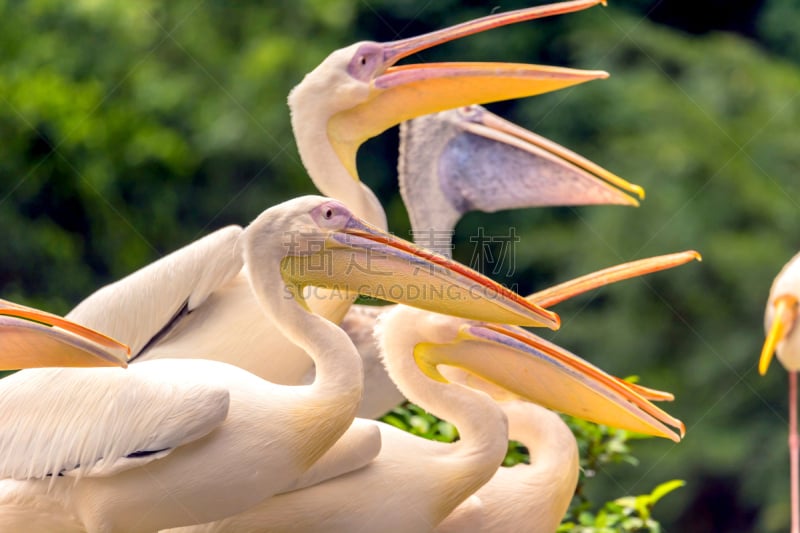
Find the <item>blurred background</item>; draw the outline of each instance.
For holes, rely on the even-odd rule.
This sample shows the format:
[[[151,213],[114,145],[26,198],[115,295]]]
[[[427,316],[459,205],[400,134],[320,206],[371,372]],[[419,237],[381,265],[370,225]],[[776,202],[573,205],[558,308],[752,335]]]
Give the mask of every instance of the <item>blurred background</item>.
[[[657,516],[665,531],[787,531],[789,522],[786,372],[776,363],[764,379],[755,369],[763,337],[763,311],[771,280],[800,247],[800,154],[796,132],[800,119],[800,6],[791,0],[731,1],[612,0],[608,7],[494,30],[428,51],[413,61],[468,60],[532,62],[610,71],[612,78],[526,100],[489,106],[495,112],[571,148],[646,189],[648,196],[639,209],[603,206],[469,214],[457,227],[455,257],[468,263],[475,245],[468,240],[482,228],[489,235],[505,235],[513,225],[518,236],[513,265],[493,276],[523,293],[619,262],[686,249],[698,249],[705,261],[599,291],[558,307],[564,326],[550,338],[617,375],[640,375],[642,383],[676,393],[670,412],[684,420],[689,431],[681,444],[652,440],[635,443],[640,466],[622,465],[600,473],[590,486],[600,500],[647,491],[668,478],[686,479],[687,485],[659,502]],[[363,39],[387,40],[414,35],[490,13],[530,5],[521,1],[300,0],[271,2],[192,0],[121,2],[91,0],[0,1],[0,297],[63,313],[96,289],[227,223],[246,224],[266,207],[297,195],[316,192],[304,173],[290,129],[286,97],[290,89],[332,50]],[[386,205],[392,231],[408,238],[409,224],[396,184],[397,130],[366,143],[359,155],[359,173]]]

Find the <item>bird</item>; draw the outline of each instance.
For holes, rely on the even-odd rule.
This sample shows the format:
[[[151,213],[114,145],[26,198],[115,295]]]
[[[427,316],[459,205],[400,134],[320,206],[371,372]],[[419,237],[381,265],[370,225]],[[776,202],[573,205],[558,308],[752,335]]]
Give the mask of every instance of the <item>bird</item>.
[[[787,370],[789,377],[789,433],[788,440],[790,455],[791,533],[800,533],[800,482],[798,470],[800,466],[800,438],[797,431],[797,372],[800,367],[800,337],[797,333],[796,323],[800,296],[800,254],[793,257],[781,270],[772,284],[766,306],[764,322],[766,337],[761,353],[758,367],[760,375],[765,376],[774,353]]]
[[[400,192],[408,213],[415,242],[446,256],[452,255],[452,237],[457,223],[464,214],[472,210],[492,213],[500,210],[548,206],[571,206],[595,204],[638,206],[638,199],[644,199],[644,190],[564,147],[502,118],[479,105],[472,105],[415,118],[400,124],[400,145],[398,163],[398,180]]]
[[[133,364],[126,368],[26,369],[0,381],[0,405],[6,415],[0,423],[0,480],[0,525],[5,530],[30,530],[28,518],[45,512],[43,530],[50,530],[61,516],[64,524],[55,530],[81,527],[90,531],[147,531],[219,519],[244,510],[293,485],[352,424],[362,387],[361,361],[351,341],[337,325],[308,311],[301,288],[308,283],[369,294],[383,288],[393,300],[478,319],[497,319],[528,324],[557,326],[558,316],[530,303],[480,274],[446,259],[428,256],[427,252],[360,221],[339,201],[315,196],[299,197],[266,210],[241,232],[235,246],[249,268],[249,278],[264,315],[315,359],[319,374],[310,386],[283,386],[270,383],[234,365],[206,359],[161,359]],[[353,266],[374,253],[371,269],[359,270]],[[434,287],[458,299],[458,303],[432,294]]]
[[[474,365],[459,367],[440,365],[438,370],[447,380],[492,395],[508,418],[508,438],[522,441],[530,450],[532,465],[496,469],[495,475],[472,496],[465,500],[436,528],[436,532],[475,531],[530,531],[550,532],[555,530],[571,500],[577,480],[578,459],[574,436],[556,415],[496,385],[500,380],[488,381],[473,373]],[[694,250],[620,264],[555,285],[528,296],[529,300],[548,307],[596,288],[634,277],[681,265],[702,258]],[[219,523],[214,527],[187,529],[185,533],[198,533],[228,530],[262,531],[273,517],[267,513],[275,507],[269,505]],[[673,399],[672,395],[627,382],[621,384],[647,400],[664,401]],[[362,314],[362,330],[372,330],[383,315],[391,313],[393,307],[372,307],[370,315]],[[359,349],[365,362],[380,358],[374,354],[381,351],[375,338],[370,346],[363,338]],[[348,447],[337,443],[332,451]],[[498,436],[505,446],[506,438],[504,434]],[[407,466],[407,471],[417,471],[416,467]],[[337,459],[322,457],[333,462]],[[416,316],[415,321],[425,320]]]
[[[602,0],[574,0],[491,15],[419,36],[383,43],[368,41],[356,43],[331,53],[290,92],[288,99],[292,127],[301,159],[313,183],[323,194],[342,200],[361,216],[379,227],[386,227],[385,213],[375,194],[358,179],[356,156],[358,149],[366,140],[408,119],[462,106],[536,95],[609,76],[605,71],[587,71],[548,66],[504,63],[437,63],[396,65],[400,60],[440,44],[500,26],[541,17],[577,11],[599,4]]]
[[[441,367],[448,379],[487,393],[498,402],[509,423],[509,439],[521,442],[528,450],[530,464],[521,463],[509,468],[499,467],[494,476],[474,494],[458,506],[436,529],[436,533],[502,532],[506,533],[551,533],[557,529],[572,500],[577,485],[579,470],[579,453],[574,435],[561,418],[554,413],[535,404],[521,400],[518,396],[461,369]],[[623,383],[646,399],[652,401],[673,401],[674,395],[628,382]]]
[[[393,307],[389,305],[384,306],[354,305],[340,324],[354,342],[362,358],[365,376],[365,397],[369,401],[362,401],[358,411],[358,416],[368,418],[378,418],[405,399],[389,376],[381,360],[377,343],[371,333],[380,317]],[[656,256],[615,265],[544,289],[525,297],[530,301],[547,308],[596,288],[632,278],[676,267],[693,260],[701,260],[700,254],[693,250]],[[448,247],[449,235],[438,241],[438,247],[443,249]],[[302,382],[312,382],[314,374],[314,369],[310,368]],[[456,380],[460,378],[454,373],[449,379]]]
[[[456,224],[466,212],[474,210],[493,212],[503,209],[560,205],[605,204],[638,206],[638,201],[623,190],[644,199],[644,190],[566,148],[506,120],[476,104],[408,120],[401,124],[398,169],[399,188],[411,222],[411,232],[415,242],[447,257],[452,256],[452,238]],[[383,311],[381,307],[354,305],[340,323],[355,342],[362,356],[365,373],[365,397],[358,412],[360,417],[377,418],[402,401],[403,397],[386,373],[371,339],[370,328]],[[312,366],[303,381],[311,381],[314,371]]]
[[[0,370],[12,370],[43,367],[62,367],[127,366],[127,357],[130,352],[127,346],[101,333],[53,314],[8,301],[0,299]]]
[[[440,365],[458,365],[525,400],[596,421],[677,440],[681,438],[666,425],[682,428],[682,424],[641,397],[638,392],[574,355],[521,328],[469,321],[398,305],[381,317],[376,333],[389,373],[406,396],[412,401],[455,424],[461,438],[455,443],[432,442],[381,422],[372,422],[382,435],[379,455],[364,467],[297,491],[281,493],[246,511],[214,523],[184,528],[171,533],[252,532],[330,532],[362,530],[397,532],[433,531],[458,505],[493,477],[507,451],[508,424],[500,406],[487,394],[446,380],[436,368]],[[539,458],[556,470],[563,454]],[[542,416],[543,431],[549,432],[553,420]]]
[[[529,451],[530,463],[498,468],[494,476],[471,497],[463,502],[435,528],[436,533],[502,532],[507,533],[552,533],[556,530],[568,508],[574,494],[579,474],[579,455],[576,441],[572,432],[558,415],[533,403],[512,399],[498,402],[508,421],[509,438],[521,442]]]
[[[601,0],[578,0],[491,15],[441,31],[389,43],[361,42],[333,52],[295,87],[288,99],[298,150],[313,182],[326,195],[343,201],[358,215],[385,229],[385,213],[372,192],[358,180],[354,164],[360,142],[410,117],[460,105],[531,95],[607,76],[605,72],[498,63],[453,63],[394,66],[401,58],[438,44],[509,23],[588,8]],[[268,380],[284,384],[301,384],[313,366],[311,360],[291,342],[281,336],[273,325],[262,320],[240,257],[231,252],[237,228],[225,228],[149,265],[131,275],[96,291],[77,305],[66,318],[104,332],[131,345],[131,362],[167,357],[192,357],[201,346],[205,356],[233,363]],[[315,290],[307,300],[314,311],[339,324],[352,303],[352,296]],[[393,405],[380,404],[369,395],[377,387],[369,387],[362,403],[365,413],[381,414]],[[263,357],[258,348],[266,343],[281,348],[278,360]],[[466,84],[470,90],[451,90]]]

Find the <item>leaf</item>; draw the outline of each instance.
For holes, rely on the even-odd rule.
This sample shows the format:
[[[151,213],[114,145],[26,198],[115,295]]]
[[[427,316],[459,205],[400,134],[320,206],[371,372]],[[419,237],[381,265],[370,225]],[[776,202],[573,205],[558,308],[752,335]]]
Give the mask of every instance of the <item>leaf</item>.
[[[651,493],[651,505],[655,505],[658,501],[666,495],[681,487],[685,486],[686,482],[682,480],[672,480],[663,483],[657,486]]]

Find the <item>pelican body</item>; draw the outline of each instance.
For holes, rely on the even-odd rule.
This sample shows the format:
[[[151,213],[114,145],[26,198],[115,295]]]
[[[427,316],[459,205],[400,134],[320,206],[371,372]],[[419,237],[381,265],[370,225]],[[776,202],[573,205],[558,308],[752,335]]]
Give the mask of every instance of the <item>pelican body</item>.
[[[682,427],[681,423],[651,404],[634,389],[566,351],[522,329],[468,321],[399,305],[382,316],[376,333],[390,377],[410,400],[457,425],[461,439],[454,443],[431,442],[380,422],[372,422],[382,436],[379,454],[365,466],[302,489],[277,495],[245,512],[215,523],[181,529],[181,533],[240,532],[342,532],[365,528],[375,531],[402,532],[430,532],[473,493],[494,477],[506,453],[508,428],[505,414],[493,398],[479,390],[448,380],[439,370],[440,365],[457,366],[519,398],[593,420],[678,440],[679,436],[664,424]],[[559,464],[565,449],[554,455],[539,458],[542,465],[549,465],[551,475],[563,466],[574,486],[575,464]],[[553,494],[536,495],[546,503]],[[340,453],[338,442],[330,451]],[[558,497],[560,510],[564,489]]]
[[[498,468],[494,476],[473,495],[450,514],[436,529],[436,533],[483,533],[487,532],[520,533],[552,533],[557,529],[572,500],[578,480],[579,470],[579,454],[574,435],[557,414],[528,402],[513,400],[500,402],[500,406],[507,417],[509,426],[509,438],[521,442],[529,451],[530,463]]]
[[[201,359],[166,359],[143,362],[124,369],[30,369],[0,381],[0,406],[7,415],[0,424],[0,447],[6,454],[0,465],[0,523],[10,530],[25,528],[26,520],[47,499],[52,516],[63,516],[65,530],[77,524],[90,531],[147,531],[215,520],[238,513],[293,485],[351,426],[363,387],[360,357],[346,334],[333,323],[310,312],[303,299],[303,287],[309,284],[330,288],[336,282],[346,291],[370,294],[389,283],[403,283],[408,292],[397,295],[399,301],[472,318],[491,318],[557,328],[558,316],[524,300],[472,270],[422,250],[360,221],[340,202],[313,196],[299,198],[269,209],[242,232],[234,248],[242,254],[263,316],[314,358],[318,373],[312,385],[291,387],[274,384],[231,364]],[[409,297],[411,286],[421,290],[443,286],[462,303]],[[352,260],[363,260],[370,252],[377,257],[371,270],[352,272],[347,268]],[[322,261],[331,261],[325,270],[314,268]]]

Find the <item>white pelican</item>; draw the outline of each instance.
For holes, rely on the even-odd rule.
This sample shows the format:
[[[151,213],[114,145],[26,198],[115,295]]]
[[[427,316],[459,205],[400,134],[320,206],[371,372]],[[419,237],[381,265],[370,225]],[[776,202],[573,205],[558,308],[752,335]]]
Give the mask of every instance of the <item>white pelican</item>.
[[[459,505],[450,525],[463,523],[467,516],[480,516],[490,523],[507,518],[507,513],[495,518],[495,494],[507,488],[509,474],[501,469],[479,494],[485,497],[459,504],[493,475],[505,454],[508,433],[499,407],[485,395],[472,389],[484,390],[499,399],[520,398],[592,420],[678,440],[678,436],[661,422],[682,428],[682,424],[651,404],[648,399],[664,399],[666,395],[616,379],[555,345],[521,329],[472,322],[394,305],[381,315],[378,337],[389,373],[409,399],[456,424],[462,439],[455,445],[427,441],[376,421],[382,444],[378,457],[361,469],[351,469],[359,450],[339,441],[315,466],[327,474],[294,486],[304,489],[277,495],[250,510],[218,522],[179,529],[183,533],[282,531],[348,531],[365,527],[378,531],[429,531]],[[522,429],[525,443],[542,451],[534,467],[516,469],[513,475],[526,479],[514,504],[517,514],[533,502],[550,513],[548,517],[560,519],[574,489],[578,463],[559,464],[564,457],[570,457],[575,445],[571,432],[566,439],[558,417],[536,416],[546,427]],[[700,259],[694,251],[627,263],[584,276],[532,295],[529,299],[552,305],[580,293],[619,280]],[[552,486],[538,494],[534,479],[547,472],[552,476],[561,467],[564,479],[556,494]],[[544,432],[553,435],[545,443],[533,444],[527,436]],[[553,448],[553,441],[572,444]],[[330,474],[336,470],[349,473],[335,477]]]
[[[507,424],[501,408],[489,395],[448,381],[436,368],[440,365],[458,365],[523,399],[589,419],[678,441],[680,437],[665,424],[683,428],[681,423],[650,403],[633,388],[557,346],[520,328],[472,322],[398,305],[381,317],[377,331],[386,365],[403,393],[412,401],[455,424],[461,437],[456,443],[441,443],[420,438],[381,422],[372,422],[381,432],[381,448],[377,457],[364,467],[301,490],[280,494],[245,512],[211,524],[181,529],[182,533],[239,532],[345,532],[361,530],[388,532],[430,532],[456,507],[494,475],[507,450]],[[542,464],[560,460],[561,453],[553,457],[541,457]]]
[[[793,257],[778,274],[771,287],[765,313],[765,323],[766,339],[763,346],[759,363],[759,374],[764,375],[768,368],[774,352],[789,374],[789,435],[788,439],[790,455],[791,515],[791,533],[800,533],[800,481],[798,477],[800,446],[797,428],[797,372],[800,367],[800,336],[796,327],[798,308],[800,297],[800,254]]]
[[[100,333],[53,314],[0,299],[0,370],[11,370],[27,368],[44,367],[127,366],[126,360],[130,352],[128,347]]]
[[[579,455],[574,435],[557,414],[531,403],[517,400],[502,401],[500,405],[508,420],[510,438],[520,442],[527,447],[530,455],[530,464],[519,464],[509,468],[499,467],[494,476],[471,497],[456,508],[436,529],[437,533],[501,532],[506,533],[553,533],[558,527],[574,495],[579,473]]]
[[[0,381],[0,446],[4,456],[0,463],[0,530],[28,530],[41,514],[42,530],[67,530],[78,527],[91,531],[147,531],[219,519],[244,510],[293,484],[345,431],[352,421],[362,390],[361,360],[347,335],[334,324],[309,312],[301,296],[306,283],[370,294],[384,289],[388,298],[447,313],[557,327],[558,316],[523,299],[468,268],[431,254],[361,222],[340,202],[314,196],[299,198],[269,209],[242,232],[235,247],[243,254],[263,314],[314,358],[319,374],[312,385],[291,387],[272,384],[236,366],[209,360],[164,359],[144,362],[123,369],[26,369]],[[358,268],[370,256],[373,260],[369,269]]]
[[[381,361],[377,344],[371,334],[376,323],[381,315],[391,309],[391,306],[369,306],[357,305],[352,307],[341,323],[342,328],[348,333],[361,354],[365,375],[365,398],[358,411],[359,417],[374,418],[382,415],[394,406],[403,401],[404,397],[394,384]],[[588,274],[543,290],[528,296],[528,300],[544,307],[549,307],[570,298],[596,288],[627,279],[675,267],[695,259],[700,260],[700,255],[694,251],[688,251],[648,258],[621,264]],[[310,382],[313,378],[315,369],[311,368],[303,382]],[[444,251],[448,246],[443,238],[435,247]],[[458,381],[458,376],[454,374],[447,377]]]
[[[577,11],[599,4],[602,0],[575,0],[492,15],[420,36],[386,43],[359,42],[331,53],[292,90],[289,96],[292,126],[301,158],[313,182],[323,194],[340,199],[373,224],[386,228],[384,211],[374,194],[357,179],[356,153],[363,142],[393,126],[412,118],[462,106],[536,95],[607,76],[604,71],[584,71],[548,66],[502,63],[440,63],[396,65],[402,59],[442,43],[500,26],[541,17]]]
[[[503,209],[561,205],[609,204],[638,205],[638,201],[622,190],[644,197],[644,189],[626,181],[574,152],[499,117],[479,106],[475,105],[416,118],[401,124],[398,178],[401,193],[410,218],[413,236],[417,243],[448,257],[451,253],[453,232],[460,217],[470,210],[493,212]],[[371,345],[371,327],[382,309],[364,306],[353,306],[341,323],[362,354],[365,373],[365,395],[358,415],[375,419],[403,400],[377,356],[379,351]],[[314,377],[312,366],[305,381]]]
[[[496,212],[500,210],[531,207],[600,204],[638,205],[638,201],[624,192],[630,192],[644,199],[644,189],[626,181],[605,169],[562,146],[499,117],[478,105],[474,105],[417,118],[403,123],[400,128],[400,153],[398,163],[398,180],[401,194],[408,212],[414,237],[425,237],[427,232],[436,232],[440,237],[421,244],[443,255],[451,255],[450,236],[460,218],[468,211]]]
[[[579,475],[579,456],[575,438],[571,431],[557,415],[532,403],[523,401],[499,387],[472,374],[450,368],[446,376],[489,394],[498,401],[508,420],[509,438],[521,442],[529,450],[530,464],[519,464],[509,468],[499,467],[494,476],[472,496],[456,508],[436,529],[437,533],[501,532],[506,533],[551,533],[556,530],[568,508],[574,494]],[[672,394],[626,383],[641,396],[652,401],[670,401],[674,399]]]
[[[312,180],[324,194],[344,201],[357,215],[385,228],[384,212],[370,190],[358,181],[355,171],[356,151],[363,141],[408,118],[462,105],[533,95],[607,76],[606,72],[501,63],[453,63],[394,66],[402,58],[441,43],[511,23],[588,8],[602,0],[576,0],[493,15],[425,35],[387,43],[361,42],[332,53],[291,92],[289,102],[298,149]],[[68,318],[128,343],[136,360],[166,357],[193,357],[202,346],[204,355],[236,364],[272,382],[299,384],[311,365],[310,359],[290,341],[281,337],[274,326],[262,320],[239,257],[231,252],[236,230],[227,228],[92,294],[72,311]],[[325,299],[307,299],[313,309],[327,318],[340,323],[351,302],[351,297],[327,293]],[[280,348],[282,355],[279,361],[263,357],[258,348],[266,344]]]

